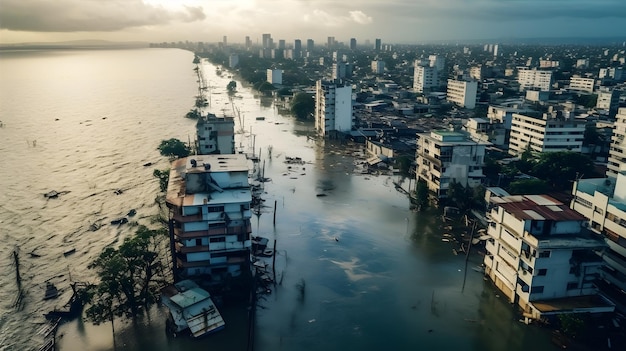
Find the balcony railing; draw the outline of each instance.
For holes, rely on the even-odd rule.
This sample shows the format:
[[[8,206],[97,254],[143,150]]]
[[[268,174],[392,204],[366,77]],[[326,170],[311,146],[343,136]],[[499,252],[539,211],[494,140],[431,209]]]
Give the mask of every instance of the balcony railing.
[[[251,225],[246,225],[248,226],[229,227],[210,228],[206,230],[192,231],[185,231],[180,228],[174,228],[174,234],[178,237],[184,239],[189,239],[202,237],[222,235],[232,235],[247,234],[251,233]]]

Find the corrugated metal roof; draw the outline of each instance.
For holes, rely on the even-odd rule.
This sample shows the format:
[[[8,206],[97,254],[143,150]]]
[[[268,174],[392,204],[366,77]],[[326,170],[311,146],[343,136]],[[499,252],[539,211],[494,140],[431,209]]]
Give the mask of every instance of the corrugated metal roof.
[[[557,200],[547,195],[517,195],[491,199],[493,203],[501,207],[507,212],[521,220],[541,220],[564,221],[571,221],[586,220],[583,216]]]

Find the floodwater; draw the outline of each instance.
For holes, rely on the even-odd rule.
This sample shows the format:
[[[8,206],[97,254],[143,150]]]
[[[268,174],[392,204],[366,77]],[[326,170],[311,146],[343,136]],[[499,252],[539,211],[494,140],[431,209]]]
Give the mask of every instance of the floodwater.
[[[409,184],[396,176],[360,174],[354,161],[364,157],[361,147],[345,143],[332,143],[314,138],[313,125],[283,115],[271,99],[258,96],[240,83],[232,102],[225,90],[230,78],[225,70],[219,77],[213,64],[202,63],[203,72],[211,88],[207,91],[211,113],[236,115],[236,146],[241,150],[261,156],[256,169],[271,181],[264,183],[264,205],[252,221],[253,233],[276,241],[276,283],[269,294],[260,296],[254,335],[254,350],[413,350],[417,349],[500,350],[553,350],[546,331],[520,323],[514,310],[474,268],[482,263],[479,255],[454,255],[459,243],[442,241],[443,233],[467,234],[468,229],[456,225],[453,231],[447,230],[435,212],[412,213],[407,197],[397,190],[394,183]],[[162,139],[176,138],[186,141],[193,137],[195,122],[182,117],[193,105],[198,86],[190,52],[172,49],[130,50],[1,52],[0,57],[0,160],[0,234],[3,244],[0,249],[0,350],[29,350],[38,348],[43,340],[36,332],[44,322],[43,314],[69,299],[69,281],[93,281],[94,273],[86,267],[106,245],[115,245],[132,233],[132,228],[108,224],[134,208],[137,222],[148,225],[158,209],[155,203],[159,183],[152,176],[153,169],[168,169],[168,162],[155,150]],[[201,340],[168,337],[164,331],[165,311],[157,306],[135,322],[116,320],[114,339],[110,323],[96,326],[76,320],[62,325],[57,333],[59,350],[243,350],[247,347],[247,306],[230,306],[222,310],[228,328]],[[14,304],[17,290],[12,252],[18,251],[24,296],[21,303]],[[42,301],[46,280],[64,290],[59,299]],[[62,193],[57,199],[47,199],[42,195],[53,189]],[[301,157],[303,164],[285,164],[285,157]],[[69,248],[77,252],[64,256]],[[95,232],[92,224],[102,225]]]

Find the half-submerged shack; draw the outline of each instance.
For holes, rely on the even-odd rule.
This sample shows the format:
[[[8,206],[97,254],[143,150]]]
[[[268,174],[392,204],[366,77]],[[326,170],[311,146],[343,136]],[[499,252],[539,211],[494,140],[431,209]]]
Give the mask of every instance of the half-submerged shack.
[[[207,291],[200,288],[197,284],[190,280],[184,280],[168,286],[162,289],[161,296],[163,304],[167,306],[170,312],[168,320],[168,329],[175,335],[188,329],[194,337],[200,337],[220,330],[225,327],[225,323]]]

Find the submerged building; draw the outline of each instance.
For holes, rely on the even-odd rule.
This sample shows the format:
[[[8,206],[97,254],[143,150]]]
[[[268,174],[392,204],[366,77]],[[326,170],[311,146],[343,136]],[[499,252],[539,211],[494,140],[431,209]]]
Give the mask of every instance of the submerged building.
[[[169,211],[169,229],[170,243],[173,265],[174,280],[196,279],[209,284],[222,282],[231,278],[241,276],[250,272],[251,227],[250,223],[251,213],[250,205],[252,197],[248,181],[248,167],[246,157],[240,153],[229,155],[196,155],[172,161],[166,200]]]
[[[197,148],[198,154],[204,155],[215,154],[231,154],[235,153],[234,126],[234,118],[225,116],[223,117],[218,117],[213,114],[209,113],[205,116],[200,116],[196,124],[197,142]]]
[[[490,237],[486,244],[486,253],[484,259],[485,273],[510,301],[522,309],[526,318],[533,319],[543,319],[555,314],[590,312],[612,312],[616,306],[598,293],[595,282],[603,266],[603,261],[594,251],[604,249],[605,244],[586,228],[586,218],[562,203],[546,195],[516,195],[490,198],[490,210],[487,214],[489,225],[487,233]]]

